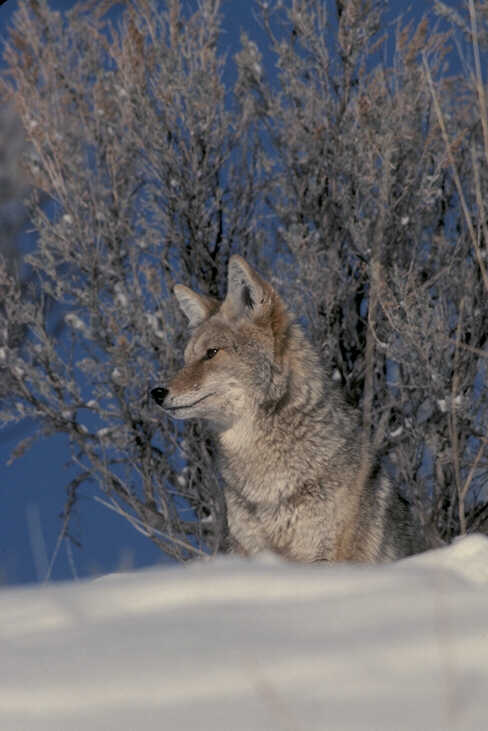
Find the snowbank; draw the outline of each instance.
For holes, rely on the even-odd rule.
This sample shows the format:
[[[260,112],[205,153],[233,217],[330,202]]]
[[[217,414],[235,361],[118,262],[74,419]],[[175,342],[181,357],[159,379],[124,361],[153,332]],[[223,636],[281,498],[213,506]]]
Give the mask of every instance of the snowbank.
[[[195,731],[423,731],[443,731],[488,728],[488,538],[473,535],[446,548],[383,567],[330,566],[296,566],[265,558],[255,561],[220,559],[210,563],[109,576],[95,581],[1,590],[0,596],[0,731]]]

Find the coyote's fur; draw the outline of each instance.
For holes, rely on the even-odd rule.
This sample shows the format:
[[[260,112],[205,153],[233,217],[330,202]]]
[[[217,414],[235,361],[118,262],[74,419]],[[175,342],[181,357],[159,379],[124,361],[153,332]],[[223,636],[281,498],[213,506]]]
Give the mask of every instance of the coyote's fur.
[[[216,435],[227,508],[229,532],[233,550],[246,556],[270,550],[293,560],[306,562],[350,560],[360,562],[390,561],[422,550],[422,542],[406,502],[391,481],[375,454],[363,448],[358,413],[345,403],[340,392],[325,373],[319,355],[292,318],[277,292],[239,256],[233,256],[229,262],[228,293],[224,303],[198,294],[179,284],[173,290],[194,331],[185,352],[185,365],[172,379],[150,391],[155,401],[166,412],[177,418],[201,417],[208,420]]]

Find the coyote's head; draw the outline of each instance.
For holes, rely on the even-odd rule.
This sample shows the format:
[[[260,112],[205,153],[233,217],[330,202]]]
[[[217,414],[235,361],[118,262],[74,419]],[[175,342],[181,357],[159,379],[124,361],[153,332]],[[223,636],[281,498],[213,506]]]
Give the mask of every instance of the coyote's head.
[[[176,285],[174,292],[194,331],[185,352],[185,366],[167,382],[152,389],[151,394],[156,403],[166,412],[177,418],[204,417],[222,428],[227,428],[241,418],[267,406],[272,409],[285,395],[287,390],[290,353],[289,340],[294,326],[279,295],[240,257],[236,255],[230,258],[228,276],[228,292],[224,302],[197,294],[183,285]]]

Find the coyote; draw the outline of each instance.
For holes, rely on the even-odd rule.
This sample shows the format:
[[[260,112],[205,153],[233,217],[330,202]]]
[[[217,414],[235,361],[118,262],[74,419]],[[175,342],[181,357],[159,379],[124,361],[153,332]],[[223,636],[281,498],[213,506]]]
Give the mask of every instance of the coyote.
[[[175,285],[174,292],[193,332],[185,353],[185,366],[165,384],[152,388],[151,395],[160,408],[177,419],[200,417],[208,420],[215,434],[224,489],[232,551],[248,556],[269,550],[294,561],[309,562],[333,561],[386,562],[422,551],[422,540],[407,504],[368,445],[365,451],[357,411],[346,404],[338,388],[327,375],[317,352],[293,319],[277,292],[237,254],[229,261],[227,298],[223,302],[197,294],[183,285]]]

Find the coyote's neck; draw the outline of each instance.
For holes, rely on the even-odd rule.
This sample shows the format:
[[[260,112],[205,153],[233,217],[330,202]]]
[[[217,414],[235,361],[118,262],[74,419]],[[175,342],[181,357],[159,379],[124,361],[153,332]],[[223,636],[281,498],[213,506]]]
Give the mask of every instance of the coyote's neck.
[[[335,459],[335,455],[354,428],[355,422],[347,409],[337,408],[338,395],[333,388],[328,388],[320,361],[308,342],[308,348],[295,352],[287,377],[288,389],[276,404],[266,404],[241,419],[226,430],[220,431],[219,438],[222,473],[225,481],[251,500],[273,504],[285,499],[296,490],[297,485],[316,480],[328,473]]]

